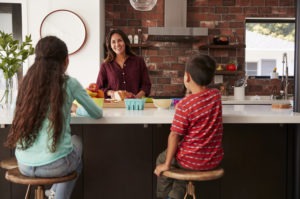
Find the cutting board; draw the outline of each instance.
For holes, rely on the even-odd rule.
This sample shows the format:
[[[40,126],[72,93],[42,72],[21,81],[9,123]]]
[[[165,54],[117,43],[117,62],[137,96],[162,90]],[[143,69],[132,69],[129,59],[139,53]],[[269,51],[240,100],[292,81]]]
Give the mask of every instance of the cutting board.
[[[123,101],[119,101],[121,102],[104,102],[103,107],[104,108],[125,108],[125,102]],[[145,103],[144,106],[144,108],[156,108],[153,103]]]
[[[274,103],[273,105],[272,103],[272,108],[279,109],[286,109],[291,108],[291,105],[286,103]]]

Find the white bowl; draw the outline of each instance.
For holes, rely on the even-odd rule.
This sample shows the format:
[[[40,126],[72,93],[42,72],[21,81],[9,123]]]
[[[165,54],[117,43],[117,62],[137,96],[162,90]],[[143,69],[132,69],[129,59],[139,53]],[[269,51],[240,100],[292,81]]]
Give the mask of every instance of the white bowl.
[[[172,99],[153,99],[153,101],[154,105],[158,108],[167,109],[171,106],[172,102]]]

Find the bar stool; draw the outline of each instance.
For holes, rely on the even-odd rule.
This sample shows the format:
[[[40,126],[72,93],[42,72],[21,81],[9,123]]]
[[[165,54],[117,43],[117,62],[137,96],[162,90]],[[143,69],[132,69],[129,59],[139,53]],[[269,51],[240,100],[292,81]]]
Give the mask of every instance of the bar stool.
[[[18,168],[16,159],[15,158],[11,158],[11,159],[4,160],[0,162],[0,167],[6,169],[5,178],[9,181],[17,184],[21,184],[28,185],[27,190],[25,195],[25,199],[29,199],[30,197],[30,192],[31,186],[36,186],[35,191],[35,199],[44,199],[44,186],[73,180],[77,177],[77,175],[76,171],[75,171],[71,173],[66,176],[58,177],[51,177],[47,178],[33,177],[23,176],[25,175],[21,174]]]
[[[217,169],[205,171],[195,171],[180,169],[173,169],[166,171],[165,171],[161,174],[166,177],[179,180],[188,181],[186,192],[184,199],[186,199],[188,195],[192,196],[194,198],[192,199],[196,199],[195,191],[195,187],[193,183],[193,181],[207,181],[214,180],[220,178],[224,175],[224,170],[221,168],[217,168]]]
[[[18,165],[17,161],[15,157],[14,157],[7,159],[0,162],[0,167],[6,170],[13,169],[13,168],[17,168],[18,166]]]

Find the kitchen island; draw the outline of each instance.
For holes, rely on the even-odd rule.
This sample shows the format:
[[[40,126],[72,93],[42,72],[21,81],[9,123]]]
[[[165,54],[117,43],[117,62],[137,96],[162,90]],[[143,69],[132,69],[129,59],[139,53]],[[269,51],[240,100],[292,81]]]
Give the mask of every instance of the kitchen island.
[[[137,198],[150,199],[155,199],[156,178],[153,174],[156,156],[166,147],[169,130],[174,114],[174,109],[161,109],[151,108],[140,111],[131,111],[120,108],[104,108],[104,118],[96,120],[84,117],[72,117],[72,129],[75,134],[79,134],[83,138],[84,150],[83,158],[84,168],[72,198],[90,198],[133,199]],[[296,145],[295,139],[300,121],[300,113],[295,113],[291,109],[272,109],[270,105],[223,105],[224,138],[223,143],[225,154],[222,166],[225,171],[224,177],[215,181],[197,183],[197,194],[204,198],[241,199],[260,198],[284,199],[293,198],[294,190],[294,175],[297,170],[295,161]],[[1,171],[0,185],[1,197],[5,199],[22,198],[25,191],[25,186],[12,185],[4,180],[4,172]],[[4,127],[0,129],[0,141],[4,142],[12,117],[12,112],[1,112],[0,123]],[[10,157],[13,152],[1,146],[0,159]]]

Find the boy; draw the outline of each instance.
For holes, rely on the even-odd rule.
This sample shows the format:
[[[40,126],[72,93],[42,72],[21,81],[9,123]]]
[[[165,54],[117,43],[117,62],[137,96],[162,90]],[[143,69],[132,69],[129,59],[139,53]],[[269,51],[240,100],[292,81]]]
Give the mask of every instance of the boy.
[[[213,79],[216,67],[216,62],[210,57],[206,55],[198,55],[193,56],[186,65],[184,77],[184,84],[187,89],[191,91],[191,94],[182,99],[177,105],[168,140],[168,148],[158,156],[156,166],[154,173],[158,176],[157,181],[157,197],[162,198],[183,199],[185,192],[186,182],[171,179],[161,176],[162,172],[168,170],[173,167],[182,168],[190,170],[209,170],[218,166],[223,158],[222,139],[223,132],[222,119],[222,111],[221,96],[219,90],[207,88]]]

